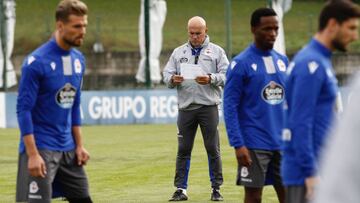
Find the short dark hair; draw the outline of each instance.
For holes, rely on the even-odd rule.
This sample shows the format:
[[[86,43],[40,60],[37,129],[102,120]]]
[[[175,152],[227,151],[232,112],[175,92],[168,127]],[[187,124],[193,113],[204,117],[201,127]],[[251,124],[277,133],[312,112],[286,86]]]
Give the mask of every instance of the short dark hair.
[[[88,9],[86,5],[86,4],[79,0],[62,0],[57,6],[55,15],[56,21],[60,21],[67,22],[70,15],[74,15],[81,16],[87,15]]]
[[[326,26],[329,20],[333,18],[340,24],[347,20],[351,18],[357,17],[358,19],[360,16],[360,10],[359,6],[349,0],[331,0],[326,3],[321,12],[319,18],[319,22],[318,31],[322,31]]]
[[[272,16],[277,16],[276,12],[273,9],[269,8],[259,8],[257,9],[252,13],[251,18],[251,22],[250,20],[251,27],[254,27],[260,24],[261,17]]]

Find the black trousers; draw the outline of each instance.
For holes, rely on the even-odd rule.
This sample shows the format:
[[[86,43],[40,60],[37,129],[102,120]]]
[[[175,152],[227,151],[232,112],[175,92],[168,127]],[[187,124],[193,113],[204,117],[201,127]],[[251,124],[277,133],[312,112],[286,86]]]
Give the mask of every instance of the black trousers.
[[[218,129],[219,118],[217,106],[203,106],[195,110],[185,111],[180,110],[177,123],[178,127],[178,149],[176,163],[176,171],[174,183],[175,187],[186,189],[190,164],[191,154],[197,129],[200,124],[200,126],[203,138],[208,157],[210,179],[212,188],[218,189],[223,182],[222,167],[222,163],[220,153],[220,145]]]

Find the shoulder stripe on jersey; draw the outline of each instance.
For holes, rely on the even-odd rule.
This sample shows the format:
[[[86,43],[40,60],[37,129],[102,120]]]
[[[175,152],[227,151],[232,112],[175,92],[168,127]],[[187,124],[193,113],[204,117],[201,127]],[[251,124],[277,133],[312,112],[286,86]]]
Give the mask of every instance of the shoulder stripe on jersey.
[[[72,66],[71,61],[71,57],[70,55],[68,56],[64,56],[62,57],[63,67],[63,71],[64,75],[72,75]]]
[[[276,73],[276,71],[273,60],[272,56],[268,56],[266,57],[262,57],[265,65],[266,71],[268,74],[272,74]]]

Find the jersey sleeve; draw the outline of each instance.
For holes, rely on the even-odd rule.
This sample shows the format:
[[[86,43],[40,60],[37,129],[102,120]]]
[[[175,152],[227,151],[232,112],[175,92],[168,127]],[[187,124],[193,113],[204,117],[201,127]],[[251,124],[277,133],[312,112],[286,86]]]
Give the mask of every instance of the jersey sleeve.
[[[226,129],[230,145],[235,148],[239,147],[244,146],[244,141],[243,136],[241,132],[239,117],[239,107],[244,86],[244,79],[245,74],[244,67],[239,63],[232,61],[227,71],[226,76],[226,81],[224,89],[224,99],[223,103],[224,109],[224,117]]]
[[[211,73],[210,78],[211,76],[211,84],[215,86],[224,86],[226,76],[225,78],[225,76],[229,63],[225,51],[221,48],[219,48],[219,58],[216,64],[217,67],[216,68],[217,72],[215,73]]]
[[[291,139],[295,149],[296,159],[307,177],[313,176],[317,169],[315,157],[315,153],[313,147],[313,132],[315,113],[315,109],[325,75],[324,67],[320,67],[320,64],[315,61],[305,61],[295,65],[293,73],[295,72],[290,81],[291,89],[291,101],[288,105],[291,110],[289,113],[289,125],[291,132]]]
[[[75,97],[74,102],[72,109],[72,126],[80,126],[81,124],[81,112],[80,108],[81,102],[81,91],[83,84],[83,74],[81,80],[80,84],[77,89]],[[85,59],[82,55],[82,65],[83,69],[82,72],[84,75],[85,71]]]
[[[18,91],[17,104],[17,114],[18,122],[20,130],[22,136],[29,134],[33,134],[33,125],[32,116],[31,112],[36,103],[39,87],[40,81],[42,76],[41,69],[41,63],[37,60],[31,56],[24,62],[22,69],[22,73],[21,77]]]
[[[77,90],[74,102],[72,109],[72,126],[80,126],[81,124],[81,117],[80,104],[81,92],[80,88]]]
[[[174,88],[175,87],[172,83],[171,79],[173,75],[178,74],[177,71],[175,55],[176,55],[176,48],[171,55],[168,62],[167,63],[164,69],[163,74],[163,80],[166,85],[170,88]]]

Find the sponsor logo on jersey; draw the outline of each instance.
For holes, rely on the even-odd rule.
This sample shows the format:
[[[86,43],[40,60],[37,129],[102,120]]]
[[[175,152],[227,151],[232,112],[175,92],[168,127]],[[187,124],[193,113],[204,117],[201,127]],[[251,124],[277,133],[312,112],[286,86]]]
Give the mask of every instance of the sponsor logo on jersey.
[[[74,61],[75,73],[81,73],[82,69],[81,63],[79,59],[75,59]]]
[[[70,83],[66,83],[57,93],[55,99],[56,99],[56,103],[62,108],[67,109],[71,108],[73,105],[76,93],[76,88],[71,85]]]
[[[37,182],[33,181],[32,181],[29,186],[29,192],[32,193],[37,193],[39,189]]]
[[[246,178],[241,178],[241,181],[244,182],[251,182],[249,183],[253,182],[252,179]]]
[[[284,99],[284,92],[285,94],[284,88],[279,83],[278,85],[275,81],[271,81],[263,88],[262,93],[262,97],[264,100],[266,102],[272,105],[280,104]]]
[[[28,197],[30,199],[42,199],[42,196],[40,195],[35,195],[29,194]]]
[[[285,72],[286,70],[286,66],[284,62],[280,59],[278,59],[277,62],[278,67],[280,71]]]
[[[187,63],[188,62],[188,58],[184,57],[183,57],[181,58],[180,59],[180,63]]]

